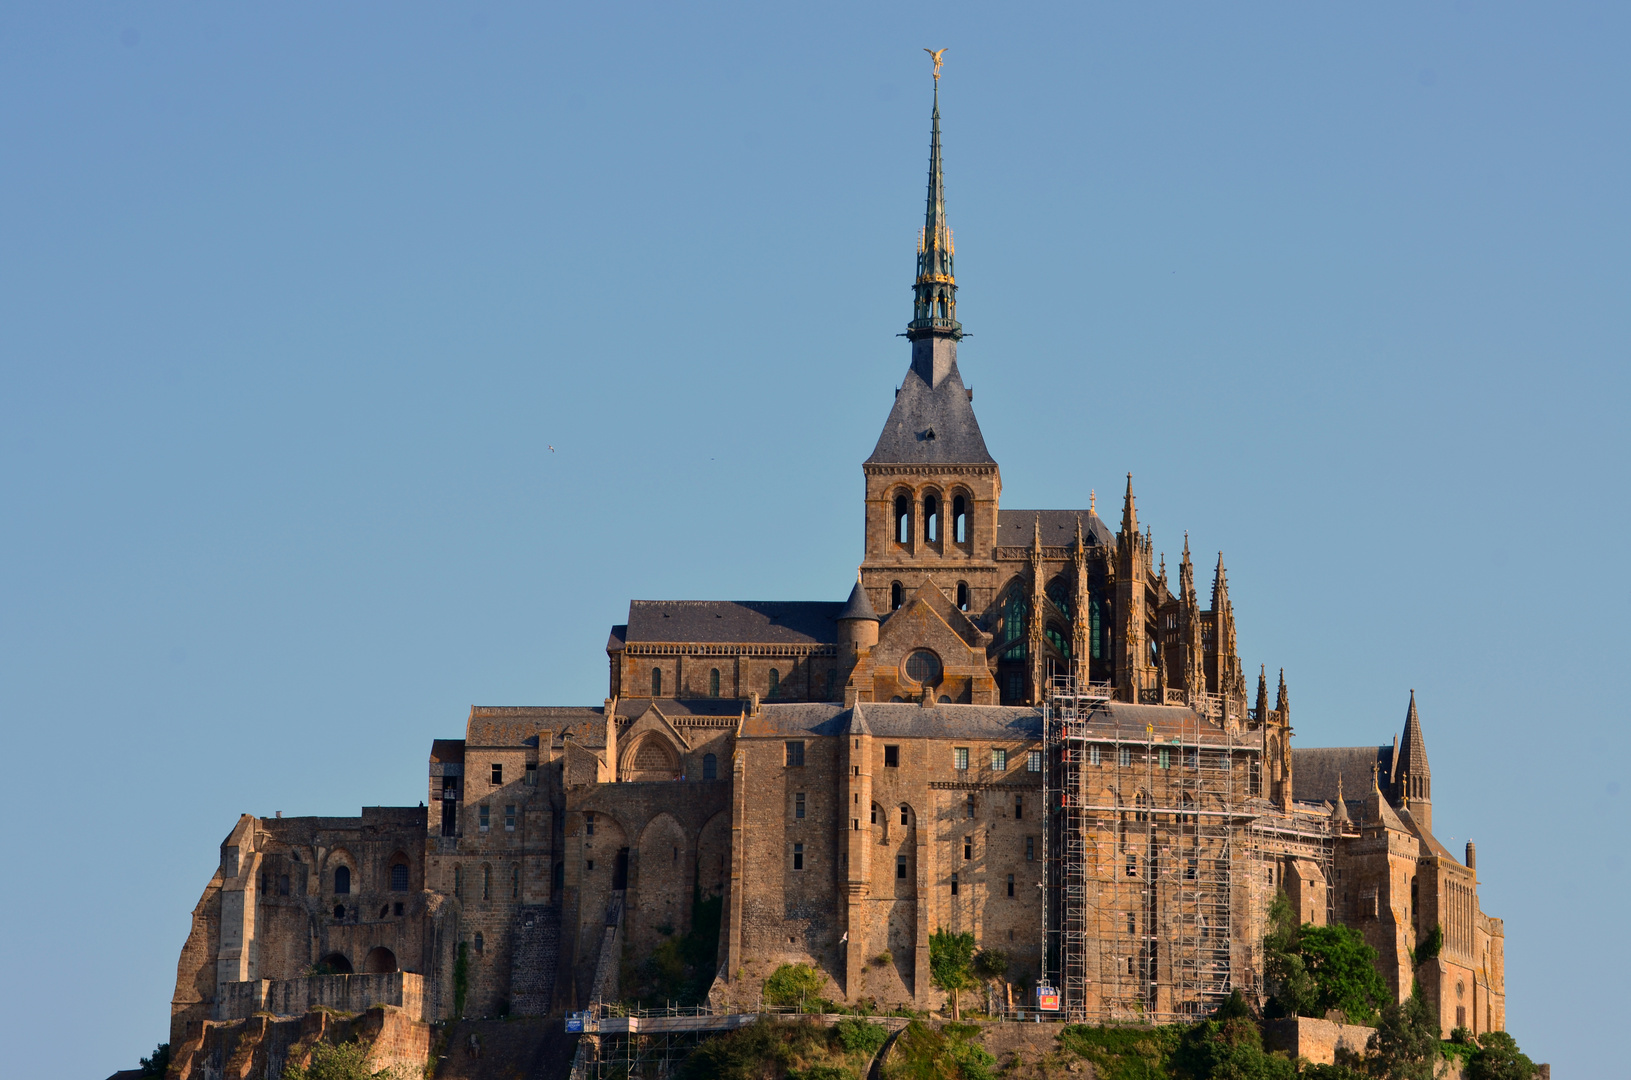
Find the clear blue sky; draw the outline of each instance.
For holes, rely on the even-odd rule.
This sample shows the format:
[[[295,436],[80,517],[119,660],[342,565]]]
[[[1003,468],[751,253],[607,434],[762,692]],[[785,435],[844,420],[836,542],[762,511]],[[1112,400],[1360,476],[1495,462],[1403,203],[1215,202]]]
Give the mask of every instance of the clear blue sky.
[[[461,736],[469,705],[597,703],[606,693],[605,635],[633,598],[844,598],[862,549],[861,470],[901,375],[926,158],[930,79],[922,46],[948,47],[942,98],[950,221],[957,232],[965,377],[1012,507],[1084,507],[1093,488],[1114,507],[1130,470],[1159,551],[1225,552],[1247,666],[1286,667],[1300,745],[1388,742],[1416,688],[1434,770],[1436,824],[1449,847],[1478,840],[1484,909],[1506,919],[1510,1030],[1533,1055],[1579,1077],[1624,1070],[1607,1034],[1624,1026],[1627,892],[1627,403],[1631,12],[1612,4],[836,5],[10,4],[0,8],[0,705],[11,813],[0,838],[0,1026],[8,1075],[96,1077],[129,1065],[165,1036],[176,958],[221,840],[240,813],[340,814],[423,799],[430,739]]]

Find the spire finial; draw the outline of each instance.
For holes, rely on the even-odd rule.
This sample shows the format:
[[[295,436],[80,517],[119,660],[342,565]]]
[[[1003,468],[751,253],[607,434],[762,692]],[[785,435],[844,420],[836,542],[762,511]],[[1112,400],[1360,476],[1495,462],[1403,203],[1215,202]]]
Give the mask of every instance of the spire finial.
[[[1096,490],[1090,490],[1090,513],[1096,513]]]
[[[1129,471],[1127,478],[1122,521],[1122,531],[1124,535],[1132,536],[1136,540],[1138,532],[1136,510],[1131,475]]]

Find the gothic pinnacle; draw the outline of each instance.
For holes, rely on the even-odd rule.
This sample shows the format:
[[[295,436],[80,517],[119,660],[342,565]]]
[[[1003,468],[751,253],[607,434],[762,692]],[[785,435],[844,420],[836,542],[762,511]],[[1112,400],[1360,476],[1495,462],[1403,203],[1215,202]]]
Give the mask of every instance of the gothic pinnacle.
[[[1122,519],[1122,534],[1136,538],[1138,533],[1138,527],[1135,502],[1130,471],[1127,475],[1127,480]]]

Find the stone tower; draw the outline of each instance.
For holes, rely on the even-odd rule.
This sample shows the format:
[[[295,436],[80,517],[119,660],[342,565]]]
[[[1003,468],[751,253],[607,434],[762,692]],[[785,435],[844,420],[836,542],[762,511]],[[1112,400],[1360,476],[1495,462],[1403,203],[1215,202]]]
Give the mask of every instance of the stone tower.
[[[926,581],[933,581],[963,611],[980,611],[991,603],[1000,584],[993,553],[997,540],[997,514],[1001,483],[997,464],[988,451],[957,365],[957,348],[964,331],[957,319],[953,237],[946,219],[937,86],[932,116],[928,186],[924,223],[918,245],[913,317],[904,333],[911,343],[911,361],[874,451],[863,465],[866,486],[865,553],[860,576],[875,610],[887,613],[899,608]]]

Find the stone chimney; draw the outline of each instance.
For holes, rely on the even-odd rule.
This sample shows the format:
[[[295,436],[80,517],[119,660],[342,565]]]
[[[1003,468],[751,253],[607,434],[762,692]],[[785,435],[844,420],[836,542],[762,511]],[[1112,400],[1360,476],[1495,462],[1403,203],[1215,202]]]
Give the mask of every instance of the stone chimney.
[[[1465,855],[1465,864],[1469,870],[1476,870],[1476,847],[1474,842],[1470,840],[1466,842]]]

